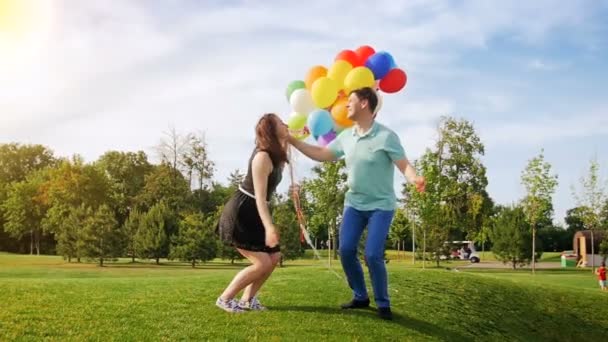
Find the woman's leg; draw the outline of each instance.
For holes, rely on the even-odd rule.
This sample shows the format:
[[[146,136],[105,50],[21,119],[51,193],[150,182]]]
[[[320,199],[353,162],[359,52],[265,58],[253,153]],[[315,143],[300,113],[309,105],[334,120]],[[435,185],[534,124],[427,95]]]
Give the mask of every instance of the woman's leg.
[[[274,270],[276,266],[280,260],[280,252],[269,254],[271,262],[271,267],[268,272],[261,277],[255,280],[245,288],[241,301],[246,302],[250,301],[250,299],[254,297],[257,293],[261,287],[270,276]]]
[[[253,264],[242,270],[236,275],[220,297],[223,300],[231,300],[244,288],[258,279],[264,276],[272,271],[273,266],[271,258],[268,253],[262,252],[255,252],[238,249],[237,250]]]

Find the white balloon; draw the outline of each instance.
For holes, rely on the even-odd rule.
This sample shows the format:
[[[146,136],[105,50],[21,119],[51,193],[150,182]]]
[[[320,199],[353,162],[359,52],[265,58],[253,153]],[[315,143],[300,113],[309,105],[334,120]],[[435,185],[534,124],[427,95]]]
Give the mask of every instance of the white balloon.
[[[309,90],[305,89],[296,89],[290,97],[290,103],[292,110],[298,113],[306,114],[307,116],[311,112],[316,109]]]

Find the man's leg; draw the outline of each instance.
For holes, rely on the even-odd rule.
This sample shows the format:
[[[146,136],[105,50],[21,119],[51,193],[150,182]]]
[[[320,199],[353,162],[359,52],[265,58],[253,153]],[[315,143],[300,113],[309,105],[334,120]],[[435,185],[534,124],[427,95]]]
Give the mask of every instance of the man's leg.
[[[372,214],[369,220],[368,232],[368,236],[366,244],[365,253],[374,292],[374,297],[378,308],[385,308],[390,307],[390,303],[388,291],[388,285],[386,268],[384,258],[385,243],[394,214],[394,211],[375,210]]]
[[[357,252],[358,244],[368,220],[364,213],[357,210],[351,207],[345,207],[339,236],[340,242],[339,249],[341,262],[349,284],[354,293],[354,299],[360,301],[368,300],[367,290],[365,284],[363,271],[359,260],[357,256]]]

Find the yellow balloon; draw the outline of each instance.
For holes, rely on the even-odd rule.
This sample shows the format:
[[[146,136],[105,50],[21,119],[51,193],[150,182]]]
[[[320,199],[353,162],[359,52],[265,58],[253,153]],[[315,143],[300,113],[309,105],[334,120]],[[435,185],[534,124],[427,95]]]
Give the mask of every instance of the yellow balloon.
[[[326,108],[332,105],[335,101],[338,95],[338,88],[335,81],[327,77],[319,77],[312,85],[311,94],[314,104],[319,108]]]
[[[349,72],[344,80],[344,84],[346,92],[349,93],[354,90],[359,89],[365,87],[372,87],[375,85],[375,81],[374,76],[372,72],[369,68],[361,66],[354,68]]]
[[[327,73],[327,77],[335,81],[337,85],[339,90],[344,89],[344,80],[349,72],[353,69],[352,65],[348,62],[343,60],[338,60],[331,66]]]

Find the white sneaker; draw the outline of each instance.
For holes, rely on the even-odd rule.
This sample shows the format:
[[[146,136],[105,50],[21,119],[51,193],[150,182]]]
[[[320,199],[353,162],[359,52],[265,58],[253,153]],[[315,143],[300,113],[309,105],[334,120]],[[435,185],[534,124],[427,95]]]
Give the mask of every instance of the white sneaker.
[[[233,313],[242,313],[246,311],[241,307],[240,307],[238,302],[234,299],[228,300],[229,301],[224,300],[220,297],[219,296],[216,302],[216,306],[217,306],[225,311]]]
[[[262,305],[257,298],[258,297],[254,297],[249,301],[242,301],[242,299],[239,303],[239,306],[244,309],[246,309],[254,311],[263,311],[268,309]]]

